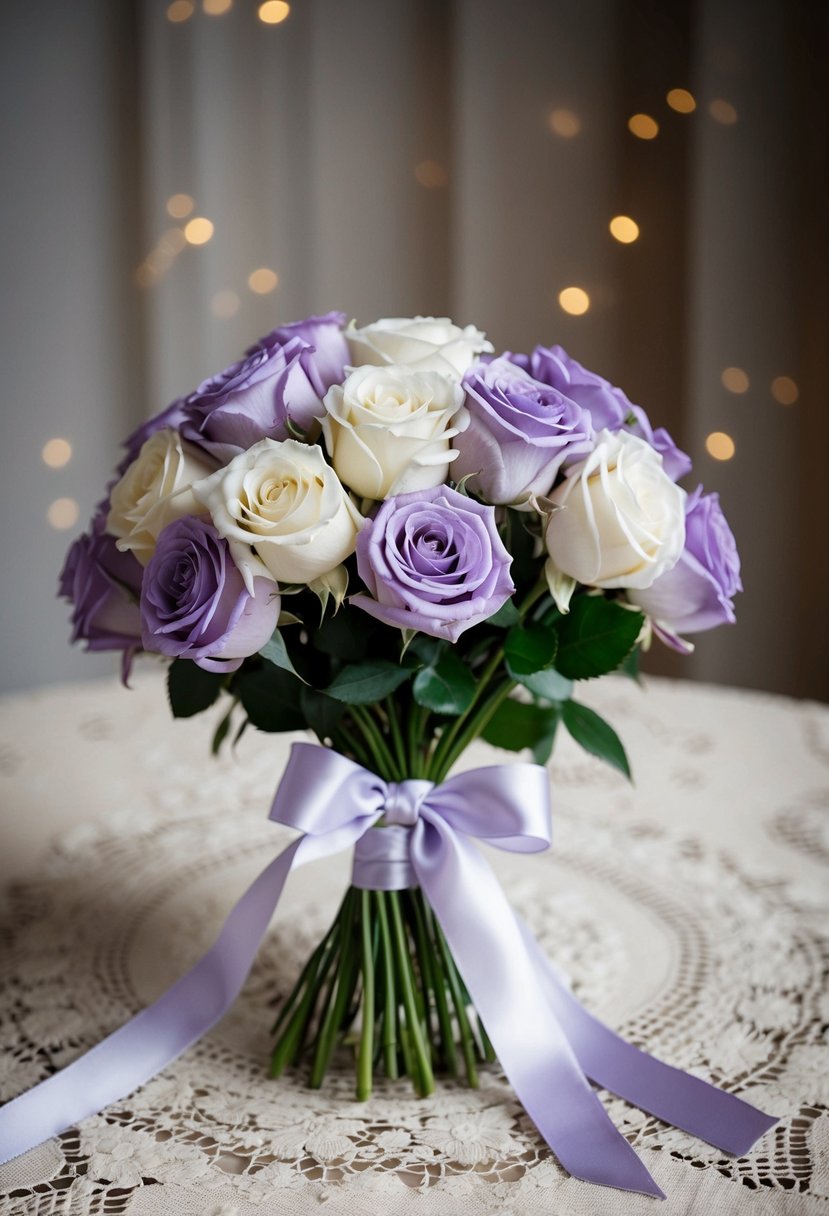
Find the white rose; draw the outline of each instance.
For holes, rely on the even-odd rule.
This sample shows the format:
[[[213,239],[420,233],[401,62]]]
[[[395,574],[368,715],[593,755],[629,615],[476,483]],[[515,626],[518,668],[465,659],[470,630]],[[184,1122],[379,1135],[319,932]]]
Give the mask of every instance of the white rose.
[[[352,320],[345,331],[353,366],[367,364],[377,366],[392,364],[404,364],[420,371],[435,371],[460,379],[481,353],[494,351],[492,345],[483,333],[471,325],[461,328],[447,318],[419,317],[412,318],[385,318],[359,329]]]
[[[564,482],[549,497],[558,510],[553,510],[546,529],[546,546],[555,568],[585,585],[606,588],[646,588],[677,562],[685,546],[685,491],[678,487],[663,470],[661,456],[646,441],[625,432],[612,433],[604,430],[597,435],[597,445],[589,457],[573,466]]]
[[[146,565],[154,553],[157,537],[170,522],[183,516],[203,514],[203,509],[192,493],[193,482],[202,479],[215,468],[215,462],[197,447],[182,438],[176,429],[162,428],[146,439],[137,456],[111,491],[107,530],[118,539],[117,548],[122,551],[131,550],[142,564]]]
[[[435,372],[421,372],[402,365],[385,367],[364,366],[352,371],[343,384],[331,387],[323,401],[327,412],[321,421],[326,447],[340,479],[361,497],[380,500],[396,494],[433,487],[445,481],[450,462],[460,454],[450,449],[450,442],[468,420],[463,405],[464,393],[459,383]]]
[[[227,538],[234,559],[251,594],[254,577],[264,576],[285,583],[307,584],[332,570],[354,551],[357,534],[364,521],[318,447],[291,440],[278,441],[266,437],[193,488],[197,497],[209,510],[218,533]]]

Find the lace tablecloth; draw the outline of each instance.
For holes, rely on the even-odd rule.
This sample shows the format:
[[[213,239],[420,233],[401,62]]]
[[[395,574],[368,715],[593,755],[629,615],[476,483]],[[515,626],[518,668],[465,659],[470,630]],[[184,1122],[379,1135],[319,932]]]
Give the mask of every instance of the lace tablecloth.
[[[665,1213],[829,1213],[829,996],[826,985],[829,927],[829,710],[763,695],[652,680],[644,691],[620,678],[590,684],[583,697],[616,724],[628,745],[637,784],[632,786],[561,739],[552,768],[556,839],[552,852],[532,858],[490,854],[510,896],[589,1008],[664,1059],[740,1093],[782,1119],[747,1158],[735,1160],[605,1094],[608,1108],[668,1195]],[[130,693],[103,683],[15,696],[0,702],[0,779],[4,811],[2,876],[10,880],[3,908],[0,1098],[11,1097],[76,1057],[164,989],[210,944],[226,911],[250,879],[290,837],[265,818],[292,737],[245,734],[234,756],[208,759],[209,722],[169,720],[160,673],[152,671]],[[431,1100],[418,1100],[405,1086],[381,1083],[368,1103],[355,1102],[346,1059],[321,1091],[306,1090],[301,1075],[273,1082],[265,1078],[273,1006],[332,913],[348,871],[346,859],[333,859],[294,879],[237,1006],[212,1033],[138,1093],[0,1169],[0,1211],[13,1214],[250,1216],[267,1213],[364,1214],[610,1216],[656,1212],[659,1202],[568,1179],[541,1141],[496,1067],[485,1071],[478,1091],[447,1082]],[[480,744],[465,757],[468,765],[508,758]]]

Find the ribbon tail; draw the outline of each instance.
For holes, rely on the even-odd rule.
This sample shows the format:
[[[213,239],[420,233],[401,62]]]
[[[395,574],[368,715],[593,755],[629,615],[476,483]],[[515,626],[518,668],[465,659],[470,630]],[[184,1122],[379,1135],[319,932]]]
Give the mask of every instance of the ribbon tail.
[[[411,857],[414,870],[448,941],[461,974],[505,1072],[521,1103],[564,1168],[578,1179],[662,1198],[666,1197],[632,1148],[616,1129],[583,1072],[553,1012],[510,905],[493,871],[472,844],[424,807],[412,841]]]
[[[151,1005],[70,1065],[0,1108],[0,1165],[130,1094],[163,1069],[219,1021],[232,1004],[243,985],[280,898],[287,877],[294,868],[342,849],[359,837],[365,829],[365,822],[322,836],[304,836],[291,843],[254,881],[232,910],[213,946],[189,971]]]
[[[559,976],[543,952],[527,926],[516,917],[527,949],[533,960],[551,1007],[585,1073],[597,1084],[656,1117],[701,1139],[730,1154],[742,1157],[778,1121],[734,1095],[657,1059],[626,1041],[583,1007]]]

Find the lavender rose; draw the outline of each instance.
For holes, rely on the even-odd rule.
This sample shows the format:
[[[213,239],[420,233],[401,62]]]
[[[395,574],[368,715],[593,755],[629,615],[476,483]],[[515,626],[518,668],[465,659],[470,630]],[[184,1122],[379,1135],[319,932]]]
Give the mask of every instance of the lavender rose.
[[[279,327],[260,341],[259,346],[286,345],[295,337],[305,342],[308,348],[301,357],[304,368],[320,399],[333,384],[341,383],[345,376],[345,367],[350,361],[348,345],[343,330],[346,318],[343,312],[331,312],[324,315],[311,317]]]
[[[318,429],[318,420],[324,412],[321,399],[325,377],[313,364],[314,348],[298,336],[292,336],[282,345],[275,330],[249,351],[245,358],[204,382],[186,399],[181,434],[225,464],[264,438],[282,440],[291,436],[289,422],[302,431],[314,434]]]
[[[248,594],[242,577],[232,559],[227,541],[218,535],[211,522],[195,517],[185,517],[172,522],[160,534],[154,555],[146,567],[140,602],[142,637],[145,648],[172,657],[190,658],[207,671],[230,672],[240,667],[242,659],[257,652],[274,633],[280,610],[280,598],[271,580],[253,579],[253,594]]]
[[[691,470],[691,460],[675,443],[666,429],[660,428],[654,431],[644,410],[630,401],[624,392],[596,373],[585,368],[568,354],[560,345],[550,347],[536,346],[531,356],[511,354],[504,356],[542,382],[558,389],[589,412],[596,432],[604,428],[615,433],[623,428],[646,441],[661,454],[664,470],[672,480],[677,481]]]
[[[466,630],[494,614],[515,591],[509,572],[511,559],[496,530],[494,508],[479,503],[447,487],[439,486],[386,500],[373,520],[367,522],[357,539],[357,568],[370,594],[354,596],[352,602],[386,624],[418,631],[454,642]]]
[[[452,467],[452,476],[456,481],[468,475],[470,490],[493,504],[514,505],[525,504],[531,495],[548,495],[564,462],[581,459],[591,450],[594,436],[590,415],[557,389],[541,383],[519,369],[507,358],[499,358],[485,364],[481,363],[468,372],[462,384],[466,392],[465,404],[470,417],[470,425],[453,439],[453,446],[461,453]]]
[[[85,641],[87,651],[121,650],[123,654],[122,674],[126,682],[133,656],[141,647],[141,624],[138,601],[144,570],[132,553],[119,551],[114,537],[103,531],[103,517],[100,513],[92,523],[90,532],[76,539],[69,550],[59,580],[59,595],[72,604],[72,641]]]
[[[126,454],[117,469],[119,476],[123,475],[128,467],[136,460],[145,442],[158,431],[164,429],[171,429],[178,430],[186,418],[184,398],[178,398],[158,414],[143,423],[132,432],[125,441],[123,445],[126,449]]]
[[[734,537],[719,505],[719,496],[715,493],[703,495],[701,485],[687,500],[685,521],[686,537],[684,549],[676,565],[660,577],[648,588],[628,597],[670,635],[701,632],[735,620],[732,597],[742,590],[739,558]]]

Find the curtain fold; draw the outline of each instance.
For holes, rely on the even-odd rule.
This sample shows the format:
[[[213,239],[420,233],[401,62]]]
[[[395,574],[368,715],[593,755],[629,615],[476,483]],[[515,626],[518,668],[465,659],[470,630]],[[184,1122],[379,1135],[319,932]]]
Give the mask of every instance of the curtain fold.
[[[4,331],[6,379],[7,493],[18,502],[22,479],[34,477],[44,503],[63,493],[81,504],[79,527],[101,493],[120,438],[131,424],[218,370],[277,322],[336,307],[359,318],[444,312],[487,329],[500,349],[554,342],[619,384],[690,451],[699,480],[719,492],[744,556],[738,626],[701,637],[690,661],[653,653],[655,670],[826,698],[829,694],[827,635],[829,489],[821,465],[827,441],[827,94],[820,75],[829,47],[826,6],[780,0],[583,0],[355,0],[296,0],[281,24],[264,25],[254,4],[237,0],[216,16],[193,0],[185,20],[171,21],[165,3],[136,0],[116,6],[85,0],[40,22],[26,4],[7,6],[4,86],[12,119],[3,143],[9,186],[3,233],[14,290]],[[4,560],[16,573],[6,686],[46,682],[92,670],[65,646],[65,610],[52,602],[53,578],[70,533],[51,531],[41,514],[29,524],[46,556],[34,570],[25,558],[32,539],[4,536]],[[71,437],[76,455],[60,476],[39,464],[39,448],[52,434]],[[591,307],[580,317],[563,312],[557,297],[569,285],[587,291]],[[639,240],[620,245],[607,230],[614,215],[629,215],[639,224]],[[712,431],[734,439],[734,458],[718,462],[705,449]],[[665,95],[676,87],[690,90],[697,104],[692,114],[671,110]],[[657,137],[640,140],[627,127],[636,112],[657,120]],[[192,245],[183,234],[194,217],[211,221],[211,239]],[[771,387],[782,376],[796,383],[797,402],[780,405]],[[726,367],[746,372],[748,391],[732,393],[721,382]],[[265,268],[278,276],[273,291],[252,291],[250,275]],[[177,194],[193,199],[190,213],[170,215]]]

